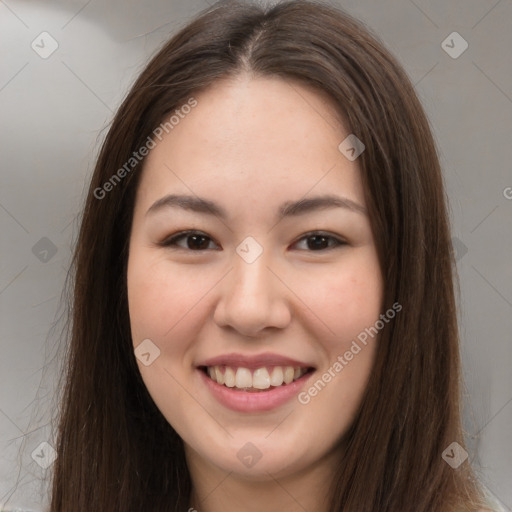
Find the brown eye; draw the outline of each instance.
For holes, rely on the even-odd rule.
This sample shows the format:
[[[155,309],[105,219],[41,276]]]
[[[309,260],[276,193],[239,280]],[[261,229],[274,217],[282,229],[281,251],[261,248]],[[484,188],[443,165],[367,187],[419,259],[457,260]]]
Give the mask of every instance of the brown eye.
[[[333,236],[326,233],[318,232],[313,232],[307,234],[300,239],[295,245],[301,241],[306,240],[306,250],[313,251],[317,252],[326,250],[333,249],[339,246],[346,245],[346,242],[338,238]]]
[[[210,237],[202,233],[195,231],[184,231],[176,234],[164,240],[160,245],[166,247],[176,247],[176,248],[194,251],[203,251],[208,249],[210,242],[213,242]],[[186,240],[185,245],[178,243],[183,240]]]
[[[210,244],[216,245],[212,238],[205,234],[197,231],[182,231],[167,238],[159,244],[164,247],[180,249],[198,252],[214,249]],[[340,246],[347,245],[344,241],[330,234],[321,232],[312,232],[306,234],[297,242],[292,245],[296,246],[306,240],[306,246],[301,249],[302,250],[317,252],[334,249]]]

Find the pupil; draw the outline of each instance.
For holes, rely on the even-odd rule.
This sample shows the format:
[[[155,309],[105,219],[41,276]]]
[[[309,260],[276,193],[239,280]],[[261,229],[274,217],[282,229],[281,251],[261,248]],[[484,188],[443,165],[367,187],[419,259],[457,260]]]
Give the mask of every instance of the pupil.
[[[205,248],[208,246],[207,237],[206,237],[202,235],[190,235],[188,239],[188,247],[191,249],[198,249]],[[198,240],[201,240],[202,238],[203,243],[198,243]],[[193,239],[193,242],[190,241]],[[204,243],[206,240],[206,244]]]
[[[310,237],[309,236],[309,241],[314,240],[316,241],[313,243],[309,243],[308,241],[308,247],[311,249],[325,248],[327,239],[325,236],[319,235],[314,235]]]
[[[202,235],[189,235],[188,240],[188,248],[194,250],[203,249],[208,247],[208,238]],[[327,237],[320,235],[313,235],[308,238],[308,249],[319,249],[328,247]]]

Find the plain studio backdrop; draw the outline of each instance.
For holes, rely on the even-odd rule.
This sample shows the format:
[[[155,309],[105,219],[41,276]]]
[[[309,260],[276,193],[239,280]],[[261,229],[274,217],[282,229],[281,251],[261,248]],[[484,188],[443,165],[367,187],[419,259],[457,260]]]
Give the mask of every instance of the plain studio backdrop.
[[[157,48],[209,2],[192,0],[109,1],[84,0],[46,1],[0,0],[0,38],[2,53],[0,68],[1,167],[0,198],[1,249],[0,304],[2,318],[0,338],[0,507],[42,511],[46,502],[46,483],[51,467],[51,432],[48,424],[57,374],[56,350],[60,329],[50,329],[61,312],[61,293],[78,227],[76,220],[105,128],[137,75]],[[430,119],[441,156],[447,190],[461,287],[459,314],[465,382],[464,426],[468,436],[469,457],[486,486],[507,511],[512,510],[512,344],[512,266],[510,262],[512,223],[512,57],[512,2],[508,0],[339,0],[337,4],[369,26],[407,69]]]

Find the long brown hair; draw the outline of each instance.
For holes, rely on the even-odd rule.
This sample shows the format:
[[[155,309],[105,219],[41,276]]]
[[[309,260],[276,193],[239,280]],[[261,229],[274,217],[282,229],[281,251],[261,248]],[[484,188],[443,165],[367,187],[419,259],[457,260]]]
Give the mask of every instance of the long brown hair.
[[[97,191],[141,148],[165,116],[217,80],[243,72],[298,81],[329,95],[349,132],[357,135],[367,147],[358,160],[384,283],[384,311],[397,301],[404,311],[381,332],[375,365],[357,416],[346,436],[346,446],[332,481],[332,512],[443,512],[478,509],[483,499],[468,460],[455,470],[442,459],[442,453],[454,440],[464,447],[460,414],[460,368],[454,284],[454,263],[441,170],[428,120],[405,72],[380,41],[365,26],[342,11],[321,3],[296,0],[265,8],[245,2],[221,2],[208,9],[168,41],[146,67],[119,108],[99,154],[86,201],[74,258],[74,299],[66,385],[63,390],[50,512],[187,510],[191,484],[181,439],[156,407],[142,381],[133,352],[127,303],[126,264],[135,195],[143,164],[143,159],[101,195]]]

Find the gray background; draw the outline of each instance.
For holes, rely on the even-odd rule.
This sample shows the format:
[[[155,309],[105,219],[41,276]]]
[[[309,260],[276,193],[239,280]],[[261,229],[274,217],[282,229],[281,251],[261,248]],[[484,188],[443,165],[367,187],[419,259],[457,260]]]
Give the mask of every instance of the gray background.
[[[0,0],[0,35],[2,54],[0,69],[1,157],[0,190],[1,259],[0,288],[1,327],[0,338],[0,506],[42,510],[49,471],[40,467],[51,458],[52,435],[48,422],[60,370],[57,360],[59,329],[50,329],[61,312],[61,293],[77,228],[76,219],[105,127],[135,78],[154,51],[176,30],[208,3],[201,1],[152,0],[144,3],[132,1],[40,1]],[[371,1],[339,0],[338,4],[367,24],[399,59],[411,77],[430,118],[441,157],[450,204],[460,278],[460,312],[463,360],[466,383],[464,418],[470,457],[483,481],[506,510],[512,510],[512,387],[511,383],[512,281],[511,248],[512,188],[512,61],[512,0],[401,0]],[[455,59],[444,50],[446,43],[460,52],[462,41],[445,39],[456,30],[470,46]],[[33,40],[39,51],[50,49],[50,40],[39,34],[46,30],[60,46],[45,60],[31,46]]]

